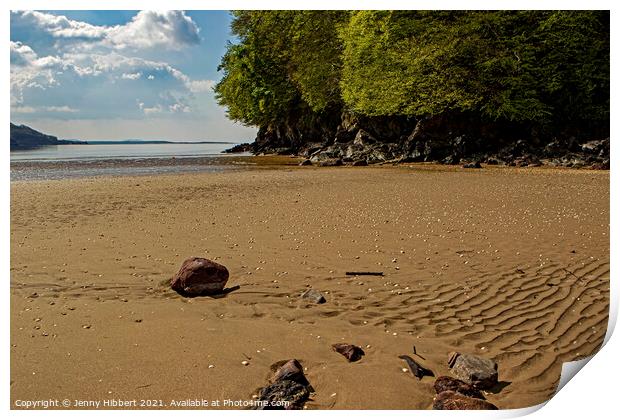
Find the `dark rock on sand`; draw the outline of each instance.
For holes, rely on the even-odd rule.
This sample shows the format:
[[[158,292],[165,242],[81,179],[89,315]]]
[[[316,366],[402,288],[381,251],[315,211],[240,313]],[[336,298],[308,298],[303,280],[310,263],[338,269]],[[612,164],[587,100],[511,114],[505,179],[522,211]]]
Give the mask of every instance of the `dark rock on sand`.
[[[260,409],[302,409],[304,404],[314,390],[303,373],[303,368],[299,361],[295,359],[290,359],[274,363],[271,367],[274,372],[269,385],[261,389],[258,400],[268,403],[263,406],[256,407]]]
[[[275,372],[271,378],[270,377],[270,382],[273,383],[284,380],[287,380],[295,382],[305,386],[310,386],[309,382],[305,376],[303,372],[303,368],[300,362],[296,359],[292,359],[287,361],[283,361],[284,363],[277,367],[281,362],[274,364]]]
[[[229,277],[229,272],[224,266],[208,259],[197,257],[191,257],[184,261],[180,269],[173,277],[171,283],[171,288],[181,294],[187,296],[195,296],[221,293]]]
[[[541,166],[542,164],[539,158],[534,155],[530,154],[526,154],[521,156],[520,156],[510,162],[508,166],[525,167],[532,167]]]
[[[482,167],[479,161],[475,161],[463,165],[463,168],[475,169],[479,169],[482,168]]]
[[[310,159],[306,159],[299,164],[301,166],[310,166],[312,165],[312,161]]]
[[[337,344],[333,344],[332,347],[333,350],[341,354],[350,362],[358,361],[365,355],[364,351],[359,347],[354,345],[343,343],[339,343]]]
[[[352,162],[352,166],[368,166],[368,164],[366,160],[357,160]]]
[[[452,391],[460,393],[460,394],[474,398],[484,399],[484,397],[480,391],[471,385],[465,382],[458,379],[447,376],[441,376],[435,381],[434,388],[437,394],[439,394],[445,391]]]
[[[435,396],[433,403],[433,409],[438,410],[497,410],[498,408],[494,405],[484,400],[469,397],[454,391],[444,391]]]
[[[302,409],[305,402],[309,398],[310,392],[306,386],[290,380],[281,380],[263,388],[261,391],[258,399],[268,403],[263,409]]]
[[[479,389],[486,389],[491,388],[497,384],[498,378],[497,364],[492,360],[478,356],[469,354],[459,354],[454,361],[451,370],[458,379],[470,384]]]
[[[326,298],[319,292],[313,289],[309,289],[307,290],[301,294],[301,298],[311,301],[314,303],[318,304],[322,304],[326,302]]]
[[[414,376],[420,380],[425,376],[430,376],[434,377],[434,373],[429,369],[425,368],[418,363],[413,360],[410,356],[404,355],[400,355],[399,358],[405,360],[409,367],[411,372]]]

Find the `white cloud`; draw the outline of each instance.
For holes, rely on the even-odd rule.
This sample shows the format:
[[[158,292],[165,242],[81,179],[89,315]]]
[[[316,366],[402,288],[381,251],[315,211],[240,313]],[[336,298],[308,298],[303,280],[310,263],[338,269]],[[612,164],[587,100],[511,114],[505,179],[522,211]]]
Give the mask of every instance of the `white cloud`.
[[[114,26],[97,26],[42,12],[11,12],[11,29],[15,25],[22,37],[10,42],[11,60],[10,74],[11,96],[11,109],[13,113],[37,117],[46,113],[66,122],[69,113],[74,118],[140,118],[145,116],[163,118],[191,118],[190,113],[199,112],[213,105],[202,96],[193,94],[211,92],[216,82],[212,80],[194,80],[167,62],[150,59],[162,56],[146,49],[153,48],[178,48],[199,42],[199,29],[192,20],[182,12],[144,12],[137,13],[127,24]],[[131,89],[122,81],[131,81]]]
[[[198,35],[199,29],[193,21],[181,11],[166,11],[162,12],[152,11],[140,11],[129,23],[109,28],[105,42],[118,49],[133,48],[151,48],[155,47],[174,48],[187,45],[199,44],[200,39]]]
[[[40,107],[22,106],[15,106],[11,107],[11,112],[21,114],[29,114],[48,111],[46,112],[65,113],[75,113],[79,111],[74,108],[64,105],[66,106],[44,106]]]
[[[193,81],[181,71],[164,62],[148,60],[137,57],[128,57],[116,52],[106,54],[84,53],[66,53],[59,56],[50,56],[40,57],[29,46],[19,43],[11,42],[11,105],[16,106],[24,106],[24,93],[28,92],[32,97],[34,90],[47,90],[53,87],[67,87],[67,90],[55,90],[55,94],[63,97],[85,83],[84,89],[93,89],[100,95],[110,96],[115,95],[119,97],[130,94],[126,89],[122,92],[117,92],[114,87],[108,84],[116,80],[136,80],[136,89],[140,89],[139,81],[146,75],[148,81],[158,80],[158,89],[148,88],[153,102],[162,104],[159,108],[148,106],[145,114],[160,112],[187,112],[183,100],[183,106],[173,106],[180,101],[180,95],[191,95]],[[105,84],[110,89],[103,91],[97,89],[97,85]],[[88,82],[87,78],[101,77],[96,83]],[[109,108],[108,112],[123,112],[120,106],[117,110]],[[74,103],[64,99],[63,102]],[[170,92],[176,92],[173,96]]]
[[[87,23],[71,20],[64,16],[60,16],[34,11],[20,11],[13,12],[12,19],[16,16],[26,24],[40,29],[48,33],[57,38],[79,38],[95,40],[104,38],[106,31],[106,27],[102,27],[91,25]]]
[[[121,76],[122,79],[135,80],[139,79],[142,75],[142,73],[141,72],[137,72],[135,73],[123,73]]]
[[[216,82],[212,80],[195,80],[188,83],[190,91],[194,93],[207,92],[212,92],[213,88],[216,84]]]
[[[16,106],[11,108],[11,112],[16,113],[22,114],[35,113],[36,111],[36,109],[32,107],[28,106]]]
[[[184,104],[180,103],[174,103],[174,104],[168,106],[169,111],[175,113],[180,112],[184,113],[188,113],[192,110],[191,109],[190,107]]]
[[[73,113],[78,112],[78,110],[74,108],[72,108],[68,106],[48,106],[44,108],[46,109],[44,110],[51,112],[58,112]]]
[[[164,110],[162,106],[158,104],[152,107],[146,107],[145,108],[144,103],[140,103],[139,106],[143,113],[148,116],[149,115],[162,113]]]
[[[20,42],[16,42],[10,41],[10,62],[19,65],[26,65],[33,62],[37,58],[37,54],[28,45],[24,45]]]
[[[74,41],[67,42],[66,46],[72,49],[86,49],[100,46],[119,50],[159,48],[174,49],[190,45],[194,45],[200,43],[199,29],[195,22],[182,11],[141,11],[134,16],[131,21],[123,25],[109,26],[98,26],[47,13],[35,11],[18,11],[11,14],[12,24],[38,31],[51,37],[51,43],[55,40]]]

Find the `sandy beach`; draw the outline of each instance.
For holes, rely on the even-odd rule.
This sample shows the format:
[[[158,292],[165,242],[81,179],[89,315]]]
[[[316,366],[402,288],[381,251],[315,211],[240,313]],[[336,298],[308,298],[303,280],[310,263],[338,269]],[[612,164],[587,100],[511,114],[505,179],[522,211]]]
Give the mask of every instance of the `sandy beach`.
[[[526,407],[546,401],[554,393],[562,363],[592,354],[601,344],[606,331],[609,302],[609,172],[542,168],[488,168],[471,170],[447,166],[415,165],[403,166],[322,168],[257,166],[229,172],[11,182],[11,408],[17,400],[69,400],[72,409],[81,401],[150,400],[153,407],[173,408],[170,402],[200,399],[221,401],[219,408],[243,408],[224,401],[251,400],[270,375],[270,366],[278,361],[297,357],[315,391],[307,405],[307,409],[428,409],[432,406],[434,377],[414,378],[398,355],[412,354],[413,345],[436,376],[448,374],[447,357],[451,350],[482,355],[498,362],[500,385],[485,398],[502,409]],[[170,290],[166,283],[189,256],[208,257],[226,266],[231,273],[227,286],[241,286],[223,298],[185,298]],[[340,342],[356,344],[367,353],[359,362],[349,363],[330,346]],[[323,292],[328,302],[317,306],[298,297],[310,287]],[[347,277],[345,271],[382,271],[384,277]]]

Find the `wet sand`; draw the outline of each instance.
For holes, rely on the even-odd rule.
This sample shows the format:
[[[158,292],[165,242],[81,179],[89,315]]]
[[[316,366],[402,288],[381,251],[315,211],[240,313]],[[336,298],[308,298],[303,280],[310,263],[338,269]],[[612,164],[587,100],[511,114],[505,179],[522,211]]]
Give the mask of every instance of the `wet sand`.
[[[454,350],[492,357],[499,365],[500,386],[486,397],[500,408],[520,408],[544,402],[554,393],[562,363],[592,354],[601,344],[606,331],[609,299],[609,171],[495,168],[468,170],[455,167],[417,165],[397,167],[338,168],[292,167],[275,169],[267,167],[220,173],[11,182],[11,407],[16,400],[100,400],[156,400],[156,405],[191,399],[220,400],[223,409],[226,400],[250,400],[258,388],[265,385],[274,361],[299,358],[315,391],[307,409],[428,409],[434,396],[433,378],[415,379],[398,356],[416,350],[436,376],[448,374],[447,354]],[[227,266],[231,274],[228,286],[241,286],[223,298],[182,298],[164,285],[188,256],[209,257]],[[360,362],[350,363],[330,348],[339,341],[359,345],[367,352]],[[298,298],[310,286],[323,292],[328,302],[318,306]],[[384,277],[349,277],[345,271],[384,271]]]

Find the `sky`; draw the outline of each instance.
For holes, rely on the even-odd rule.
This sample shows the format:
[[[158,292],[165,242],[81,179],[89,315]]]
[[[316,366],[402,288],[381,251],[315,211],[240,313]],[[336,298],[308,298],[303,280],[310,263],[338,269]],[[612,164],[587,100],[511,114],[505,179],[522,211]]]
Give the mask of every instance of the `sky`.
[[[228,42],[233,40],[229,27],[231,16],[227,11],[15,11],[11,12],[10,26],[11,122],[25,124],[45,133],[64,139],[100,140],[135,139],[190,141],[220,140],[235,141],[252,141],[257,130],[226,119],[226,110],[217,104],[212,88],[222,75],[216,70]]]

